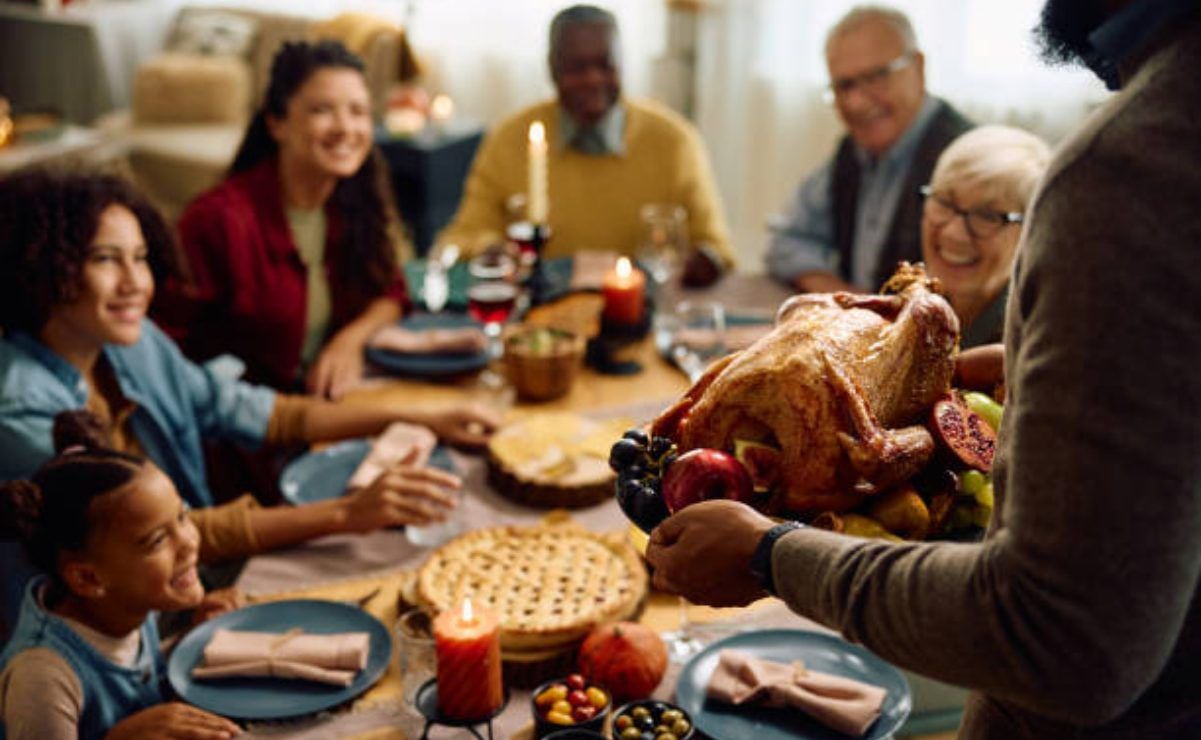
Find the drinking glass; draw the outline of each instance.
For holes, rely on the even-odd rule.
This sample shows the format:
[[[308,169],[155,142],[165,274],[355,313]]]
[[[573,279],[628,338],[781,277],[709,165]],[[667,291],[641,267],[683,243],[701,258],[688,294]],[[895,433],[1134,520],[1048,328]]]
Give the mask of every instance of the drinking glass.
[[[661,350],[665,350],[669,358],[694,382],[701,376],[710,363],[726,354],[727,350],[725,338],[726,320],[723,303],[713,301],[682,301],[677,304],[673,313],[665,316],[656,326],[656,342]]]
[[[416,692],[423,683],[436,675],[436,655],[431,620],[427,613],[419,609],[411,609],[400,616],[395,626],[398,672],[401,680],[402,702],[406,708],[412,708]]]
[[[662,306],[663,287],[670,281],[680,268],[687,247],[686,210],[677,204],[646,204],[639,210],[643,233],[636,253],[637,258],[649,273],[653,283],[656,304]]]
[[[456,501],[456,507],[446,513],[446,520],[422,525],[405,525],[405,536],[410,543],[419,547],[436,547],[461,534],[464,529],[462,508],[464,504],[463,492],[461,488],[456,490],[445,490]]]
[[[484,325],[484,331],[488,339],[490,359],[499,359],[503,349],[500,340],[503,325],[513,311],[518,298],[518,288],[515,283],[516,273],[516,264],[512,257],[502,252],[489,252],[471,259],[467,265],[471,282],[468,291],[468,309],[470,314]]]

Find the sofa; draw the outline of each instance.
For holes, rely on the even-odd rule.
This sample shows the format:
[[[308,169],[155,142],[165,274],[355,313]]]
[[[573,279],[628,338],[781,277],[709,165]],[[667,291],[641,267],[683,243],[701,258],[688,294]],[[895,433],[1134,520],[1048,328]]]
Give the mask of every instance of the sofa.
[[[337,38],[365,59],[367,82],[375,111],[381,111],[394,84],[417,70],[401,29],[382,20],[350,13],[331,19],[317,19],[228,8],[184,6],[174,19],[162,52],[139,65],[133,81],[131,108],[107,115],[97,123],[107,136],[123,142],[133,177],[173,220],[194,197],[220,180],[233,157],[244,130],[269,81],[271,62],[278,48],[286,41]]]

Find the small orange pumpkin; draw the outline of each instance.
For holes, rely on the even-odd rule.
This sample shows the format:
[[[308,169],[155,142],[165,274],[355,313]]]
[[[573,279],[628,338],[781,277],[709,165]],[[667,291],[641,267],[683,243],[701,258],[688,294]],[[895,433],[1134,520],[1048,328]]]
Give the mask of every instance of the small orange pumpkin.
[[[667,649],[661,638],[654,630],[635,622],[618,622],[601,625],[592,630],[581,645],[578,657],[579,671],[589,682],[603,687],[611,693],[617,703],[646,698],[654,691],[664,676],[667,666]]]

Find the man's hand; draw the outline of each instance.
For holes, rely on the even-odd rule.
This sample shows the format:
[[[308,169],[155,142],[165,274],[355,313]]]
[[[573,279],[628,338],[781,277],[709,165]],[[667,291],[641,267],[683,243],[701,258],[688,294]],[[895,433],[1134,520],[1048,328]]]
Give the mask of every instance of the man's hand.
[[[761,538],[774,525],[773,521],[744,504],[728,500],[711,500],[688,506],[664,521],[652,532],[645,557],[653,569],[653,583],[656,588],[681,595],[694,603],[718,607],[744,606],[767,595],[750,573],[750,561]]]
[[[697,247],[689,250],[683,269],[682,282],[684,286],[696,288],[706,287],[713,284],[723,273],[724,267],[720,259],[708,248]]]
[[[954,382],[957,387],[972,390],[977,390],[992,395],[997,387],[1004,383],[1004,345],[996,343],[971,348],[960,352],[956,357]]]
[[[242,733],[239,726],[224,718],[180,702],[171,702],[153,706],[130,715],[112,727],[106,735],[106,740],[226,740]]]

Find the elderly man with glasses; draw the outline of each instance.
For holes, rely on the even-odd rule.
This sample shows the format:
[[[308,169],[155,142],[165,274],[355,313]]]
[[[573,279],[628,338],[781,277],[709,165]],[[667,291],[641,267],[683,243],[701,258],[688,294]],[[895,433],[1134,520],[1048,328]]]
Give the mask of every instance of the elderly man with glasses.
[[[908,18],[897,10],[879,6],[862,6],[852,9],[829,32],[825,46],[830,85],[827,94],[848,130],[833,157],[802,183],[788,211],[775,227],[766,260],[769,273],[803,292],[874,291],[890,274],[899,260],[920,260],[920,224],[923,205],[918,189],[927,182],[940,152],[973,124],[944,101],[925,93],[924,61]]]

